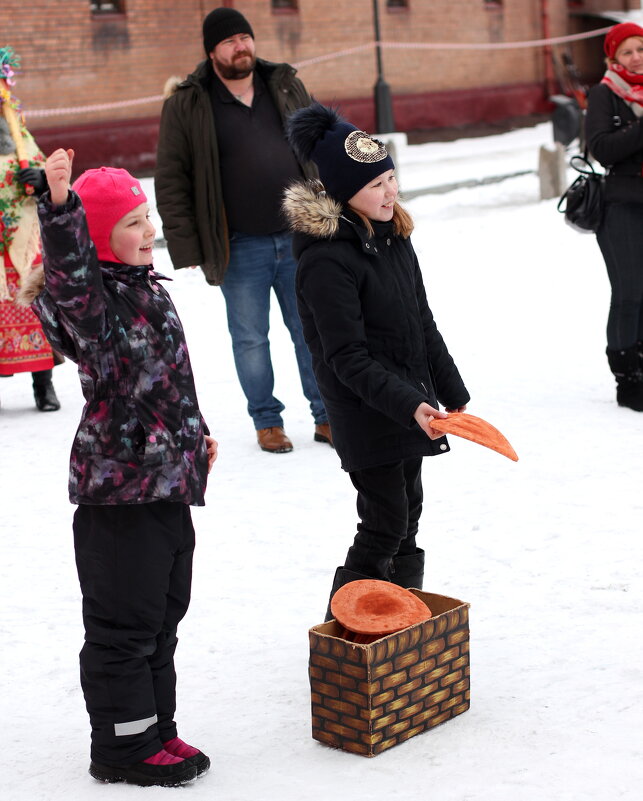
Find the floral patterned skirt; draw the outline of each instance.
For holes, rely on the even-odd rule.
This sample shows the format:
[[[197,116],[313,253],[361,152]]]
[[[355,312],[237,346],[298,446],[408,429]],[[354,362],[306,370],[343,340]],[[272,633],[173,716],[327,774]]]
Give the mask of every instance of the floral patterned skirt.
[[[5,376],[21,372],[34,372],[52,368],[54,363],[52,349],[45,337],[39,320],[29,307],[18,306],[14,301],[19,285],[19,278],[6,253],[4,253],[5,271],[11,300],[0,301],[0,374]]]

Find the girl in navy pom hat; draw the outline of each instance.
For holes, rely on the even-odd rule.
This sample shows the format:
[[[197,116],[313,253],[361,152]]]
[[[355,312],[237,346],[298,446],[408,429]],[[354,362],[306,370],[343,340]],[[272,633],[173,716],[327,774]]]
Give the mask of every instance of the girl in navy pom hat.
[[[71,451],[69,489],[71,502],[77,505],[73,523],[75,555],[82,595],[85,642],[80,654],[81,682],[92,729],[90,774],[99,781],[171,786],[187,783],[206,771],[210,763],[207,756],[178,737],[174,714],[176,705],[174,657],[177,627],[189,605],[195,536],[189,506],[203,506],[207,475],[217,455],[217,443],[210,437],[200,412],[183,330],[175,308],[152,266],[154,231],[143,187],[128,171],[104,167],[84,172],[69,190],[73,151],[57,150],[47,160],[45,170],[50,190],[40,199],[39,210],[43,247],[44,283],[34,287],[33,306],[54,346],[77,364],[86,403]]]
[[[398,187],[392,159],[383,144],[343,119],[335,110],[316,103],[294,113],[289,122],[288,138],[298,157],[315,162],[321,181],[291,184],[285,195],[284,210],[295,233],[293,248],[298,261],[297,296],[305,337],[312,354],[314,372],[329,416],[334,446],[357,491],[358,531],[342,565],[336,571],[330,595],[349,581],[367,578],[391,581],[403,587],[423,588],[424,551],[415,543],[423,498],[421,478],[422,457],[448,451],[447,439],[431,428],[431,420],[448,416],[437,405],[442,402],[447,411],[464,411],[470,396],[439,332],[428,305],[419,264],[409,238],[414,223],[398,202]]]

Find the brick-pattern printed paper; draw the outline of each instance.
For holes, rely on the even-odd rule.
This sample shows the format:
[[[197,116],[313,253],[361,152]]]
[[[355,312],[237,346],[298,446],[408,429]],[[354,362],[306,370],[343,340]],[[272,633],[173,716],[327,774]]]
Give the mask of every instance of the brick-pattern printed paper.
[[[458,600],[413,590],[433,610],[447,607],[445,611],[424,622],[366,645],[353,644],[334,635],[342,629],[333,621],[310,629],[310,658],[309,669],[311,688],[313,738],[330,746],[372,757],[469,709],[469,642],[468,605]]]

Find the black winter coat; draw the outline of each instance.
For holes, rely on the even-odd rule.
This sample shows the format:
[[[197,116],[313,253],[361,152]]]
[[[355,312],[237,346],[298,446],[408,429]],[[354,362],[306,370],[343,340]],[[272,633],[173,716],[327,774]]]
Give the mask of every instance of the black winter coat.
[[[608,170],[605,183],[605,199],[612,202],[628,202],[643,203],[643,119],[637,117],[628,105],[605,84],[598,84],[589,91],[586,119],[586,139],[590,153]]]
[[[392,234],[392,224],[376,224],[376,235],[372,239],[352,215],[345,215],[338,204],[318,192],[319,182],[293,185],[287,192],[284,209],[295,232],[293,251],[298,260],[297,297],[304,335],[310,350],[316,378],[329,418],[335,447],[345,470],[351,471],[420,456],[438,454],[449,449],[445,438],[430,440],[412,416],[422,401],[437,407],[438,401],[449,408],[458,408],[469,402],[469,395],[435,323],[427,302],[419,265],[410,241]]]

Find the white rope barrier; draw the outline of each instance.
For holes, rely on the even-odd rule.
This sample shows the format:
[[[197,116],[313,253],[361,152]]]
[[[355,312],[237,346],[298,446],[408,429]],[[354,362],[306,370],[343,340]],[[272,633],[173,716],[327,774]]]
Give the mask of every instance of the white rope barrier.
[[[442,50],[504,50],[528,47],[539,47],[560,44],[592,38],[607,33],[613,26],[598,29],[583,33],[545,39],[494,43],[393,43],[381,42],[380,46],[384,49],[401,49]]]
[[[86,113],[96,111],[108,110],[133,106],[154,102],[158,102],[163,100],[163,95],[149,96],[135,99],[83,106],[48,109],[38,109],[29,111],[24,115],[29,118],[38,117],[45,117],[61,115]]]
[[[304,60],[293,64],[298,69],[373,49],[378,45],[383,49],[448,50],[505,50],[529,47],[539,47],[562,44],[601,36],[608,32],[612,26],[586,32],[545,39],[494,43],[425,43],[403,42],[372,42]],[[96,104],[84,106],[29,110],[27,114],[28,118],[40,118],[74,114],[84,114],[93,112],[118,109],[162,101],[165,97],[160,94],[135,99]]]

